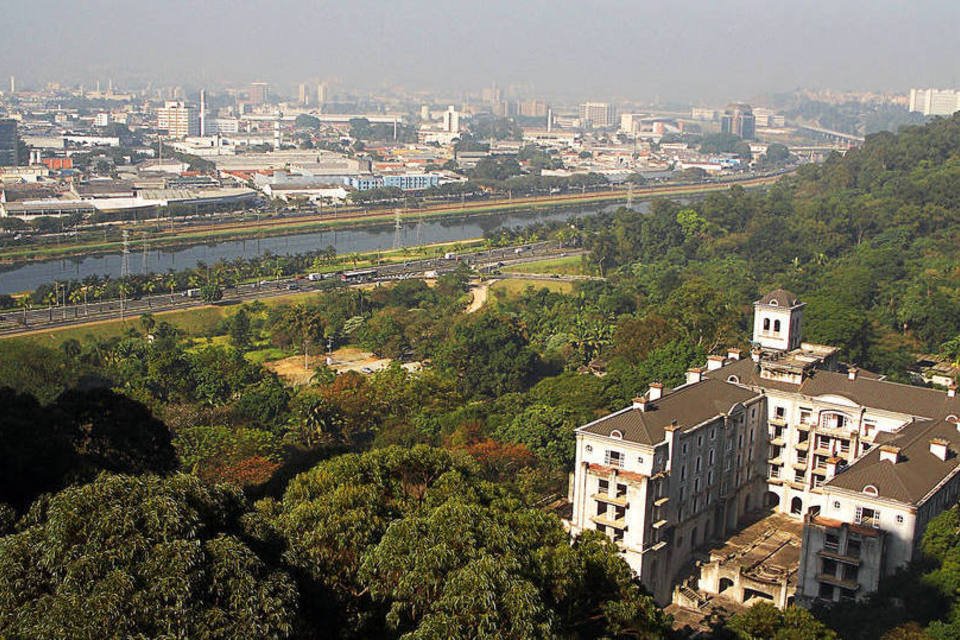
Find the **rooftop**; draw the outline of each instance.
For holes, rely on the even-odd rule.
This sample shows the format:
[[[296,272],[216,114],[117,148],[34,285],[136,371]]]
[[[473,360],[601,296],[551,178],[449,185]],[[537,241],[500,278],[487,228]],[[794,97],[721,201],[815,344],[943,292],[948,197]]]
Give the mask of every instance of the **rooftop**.
[[[640,444],[654,445],[664,440],[666,428],[674,422],[682,429],[687,429],[722,415],[728,414],[738,405],[757,397],[757,392],[716,379],[708,379],[701,382],[681,386],[657,400],[650,402],[644,410],[629,407],[581,427],[578,431],[607,436],[614,431],[620,431],[624,440]]]

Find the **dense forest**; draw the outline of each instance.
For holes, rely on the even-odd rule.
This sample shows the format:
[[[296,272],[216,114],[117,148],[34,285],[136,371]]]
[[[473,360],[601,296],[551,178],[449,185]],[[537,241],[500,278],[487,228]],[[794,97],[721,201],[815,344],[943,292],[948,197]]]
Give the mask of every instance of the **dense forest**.
[[[413,280],[372,289],[340,288],[282,305],[238,305],[203,336],[190,335],[159,318],[144,315],[121,334],[67,340],[54,347],[19,338],[0,343],[0,637],[381,638],[670,638],[670,622],[635,582],[607,538],[588,533],[571,544],[553,507],[566,490],[576,426],[623,405],[655,379],[674,385],[709,353],[747,344],[752,300],[774,286],[790,287],[806,302],[805,338],[839,345],[845,359],[905,381],[907,367],[923,352],[960,359],[960,117],[869,137],[864,147],[799,171],[764,192],[727,191],[690,204],[659,200],[646,215],[625,209],[556,226],[553,237],[588,249],[581,269],[606,279],[493,294],[482,310],[467,314],[469,269],[442,276],[433,287]],[[863,604],[812,612],[759,607],[714,623],[716,638],[956,638],[960,520],[952,509],[930,526],[923,548],[927,557]],[[284,356],[308,357],[352,345],[395,360],[383,372],[335,374],[320,363],[308,384],[290,385],[263,363]]]

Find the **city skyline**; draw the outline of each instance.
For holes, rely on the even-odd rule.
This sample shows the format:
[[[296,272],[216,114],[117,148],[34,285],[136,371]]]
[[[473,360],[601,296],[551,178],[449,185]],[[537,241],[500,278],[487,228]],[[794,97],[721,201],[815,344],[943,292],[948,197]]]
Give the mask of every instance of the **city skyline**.
[[[286,2],[197,3],[180,1],[135,8],[110,0],[95,0],[79,8],[45,0],[16,7],[19,26],[0,42],[2,76],[16,75],[19,87],[39,87],[49,81],[89,82],[109,78],[124,86],[136,83],[210,85],[266,81],[296,95],[296,84],[312,79],[337,78],[346,87],[369,90],[400,85],[412,90],[463,92],[492,84],[526,84],[537,94],[561,99],[660,100],[720,102],[805,87],[906,92],[911,86],[952,87],[958,83],[953,65],[960,48],[949,32],[960,20],[960,7],[940,2],[911,3],[877,2],[867,15],[852,3],[806,2],[801,13],[796,8],[747,0],[726,1],[705,6],[689,2],[665,4],[642,2],[628,7],[600,0],[561,8],[539,1],[517,6],[499,0],[444,12],[436,2],[412,1],[386,7],[371,1],[350,4]],[[105,16],[111,17],[109,38],[103,32]],[[910,45],[918,40],[926,43],[922,50]],[[56,37],[35,38],[37,32]]]

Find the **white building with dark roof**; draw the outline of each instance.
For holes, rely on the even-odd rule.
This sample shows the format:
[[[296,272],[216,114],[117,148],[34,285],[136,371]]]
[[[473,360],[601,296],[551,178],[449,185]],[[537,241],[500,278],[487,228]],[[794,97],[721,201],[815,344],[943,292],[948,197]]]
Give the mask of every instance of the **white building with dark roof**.
[[[709,358],[705,369],[690,369],[685,384],[669,392],[656,383],[629,407],[579,428],[571,494],[573,505],[572,532],[594,529],[610,535],[642,582],[661,603],[680,599],[688,606],[699,606],[721,591],[737,605],[762,597],[782,606],[793,601],[857,599],[877,589],[880,580],[917,557],[919,542],[928,521],[957,500],[960,484],[960,404],[953,384],[948,392],[887,382],[881,376],[839,363],[836,348],[801,341],[803,303],[789,291],[777,290],[756,301],[752,357],[741,359],[737,351]],[[798,564],[759,579],[754,567],[716,585],[720,557],[703,566],[699,582],[701,594],[692,593],[683,573],[708,543],[720,541],[756,519],[759,509],[770,509],[803,524]]]

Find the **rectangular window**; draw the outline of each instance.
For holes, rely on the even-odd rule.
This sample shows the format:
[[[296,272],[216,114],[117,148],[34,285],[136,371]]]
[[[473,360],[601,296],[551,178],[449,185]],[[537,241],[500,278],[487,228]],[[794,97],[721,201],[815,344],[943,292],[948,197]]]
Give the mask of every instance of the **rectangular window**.
[[[619,498],[626,496],[627,492],[627,485],[618,483],[616,486],[616,497]]]
[[[880,528],[880,514],[878,510],[861,506],[856,507],[855,523],[861,525],[876,528]]]
[[[776,418],[781,419],[785,418],[785,407],[779,406],[775,408],[775,414]]]
[[[600,493],[607,494],[609,491],[609,481],[605,479],[600,479],[598,483],[598,492]]]
[[[605,464],[612,467],[623,468],[624,455],[622,452],[613,450],[606,450],[605,455]]]
[[[847,545],[847,551],[846,555],[853,558],[859,558],[861,554],[861,541],[859,540],[849,539]]]
[[[825,537],[824,548],[825,550],[836,553],[839,549],[839,536],[833,534],[827,533]]]
[[[821,583],[819,587],[818,594],[819,598],[833,601],[834,588],[831,584]]]
[[[605,516],[607,513],[607,504],[597,500],[596,513],[597,516]]]
[[[715,460],[715,450],[711,449],[709,452],[708,457],[708,464],[712,466],[714,464]]]
[[[625,507],[617,506],[615,509],[615,520],[622,520],[625,516],[626,509]]]
[[[804,475],[805,477],[804,471],[801,471],[797,470],[799,471],[795,471],[795,476],[794,481],[800,483],[804,482]]]

